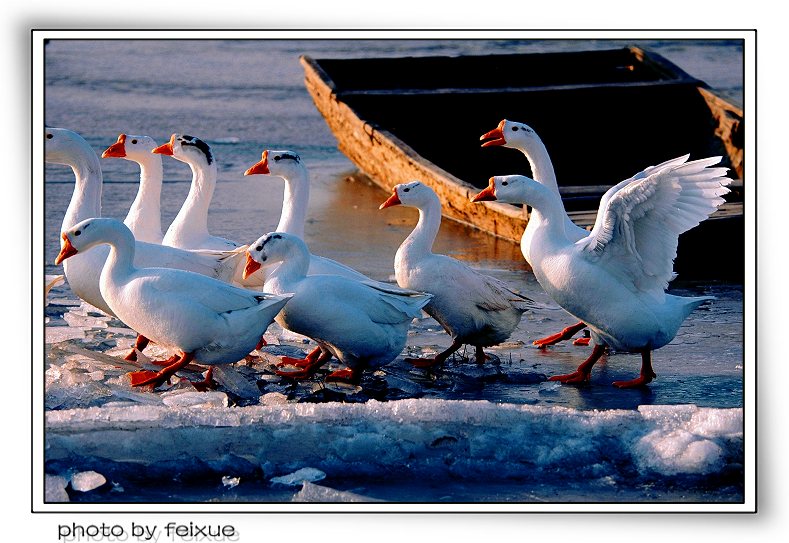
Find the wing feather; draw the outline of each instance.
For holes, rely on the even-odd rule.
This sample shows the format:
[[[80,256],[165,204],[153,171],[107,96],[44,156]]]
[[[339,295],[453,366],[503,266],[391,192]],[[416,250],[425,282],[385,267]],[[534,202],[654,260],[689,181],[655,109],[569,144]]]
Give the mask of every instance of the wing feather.
[[[680,234],[696,226],[714,212],[724,201],[723,196],[730,190],[726,187],[732,180],[724,176],[728,168],[710,167],[720,162],[720,156],[688,162],[685,156],[645,170],[618,186],[601,205],[596,222],[589,236],[576,244],[588,258],[602,265],[624,283],[639,291],[652,293],[656,298],[662,298],[669,282],[674,278],[673,261],[676,256],[678,238]]]

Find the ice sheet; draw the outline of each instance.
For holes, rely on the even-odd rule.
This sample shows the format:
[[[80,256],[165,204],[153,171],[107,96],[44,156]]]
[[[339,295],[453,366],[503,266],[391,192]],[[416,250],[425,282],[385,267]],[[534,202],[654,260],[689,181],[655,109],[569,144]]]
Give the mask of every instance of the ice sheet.
[[[486,401],[455,401],[423,399],[384,402],[312,404],[308,403],[239,407],[188,407],[143,405],[51,411],[47,413],[47,461],[53,466],[81,469],[80,465],[111,466],[116,474],[132,469],[139,477],[141,465],[148,466],[152,479],[163,475],[158,470],[167,465],[167,476],[203,473],[207,463],[225,470],[228,450],[263,468],[268,478],[286,475],[306,467],[326,472],[328,478],[375,478],[499,480],[515,479],[546,480],[611,477],[618,482],[670,477],[687,477],[713,480],[741,476],[743,452],[742,408],[720,409],[691,406],[650,406],[635,410],[582,411],[566,408],[491,403]]]
[[[337,502],[346,503],[369,502],[378,502],[383,501],[352,492],[342,491],[308,482],[304,482],[302,489],[292,498],[292,502],[310,502],[333,503]]]

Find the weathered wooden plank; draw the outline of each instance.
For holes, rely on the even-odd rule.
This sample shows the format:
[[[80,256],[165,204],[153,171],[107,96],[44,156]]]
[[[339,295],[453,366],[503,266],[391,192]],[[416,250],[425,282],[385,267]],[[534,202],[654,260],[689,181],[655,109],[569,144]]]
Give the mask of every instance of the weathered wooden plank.
[[[527,222],[523,209],[511,205],[494,202],[473,204],[469,201],[479,190],[422,158],[408,145],[386,130],[379,130],[358,117],[347,105],[337,99],[321,77],[313,68],[313,63],[301,59],[305,72],[305,84],[317,107],[337,138],[339,149],[377,184],[386,190],[391,190],[396,184],[419,180],[432,188],[443,202],[443,216],[514,242],[519,241]]]
[[[517,243],[529,219],[523,208],[497,202],[470,204],[470,198],[480,190],[460,179],[420,156],[406,143],[390,132],[364,120],[336,95],[333,81],[313,59],[302,57],[301,62],[305,70],[305,84],[318,109],[337,138],[340,150],[376,184],[389,191],[394,185],[418,179],[434,189],[443,203],[443,213],[445,217]],[[710,106],[718,126],[717,134],[726,145],[737,173],[742,177],[742,150],[728,140],[740,127],[743,112],[700,87],[700,92]],[[611,187],[603,185],[588,186],[564,186],[559,188],[563,196],[575,196],[601,195]],[[742,217],[743,202],[725,203],[710,219]],[[596,210],[569,213],[571,219],[582,227],[590,228],[596,219]],[[742,188],[742,180],[732,182],[732,188]]]
[[[711,92],[701,87],[697,89],[705,100],[717,125],[715,129],[716,136],[720,138],[730,158],[733,168],[740,179],[744,179],[744,154],[743,143],[744,139],[743,110],[723,100]]]

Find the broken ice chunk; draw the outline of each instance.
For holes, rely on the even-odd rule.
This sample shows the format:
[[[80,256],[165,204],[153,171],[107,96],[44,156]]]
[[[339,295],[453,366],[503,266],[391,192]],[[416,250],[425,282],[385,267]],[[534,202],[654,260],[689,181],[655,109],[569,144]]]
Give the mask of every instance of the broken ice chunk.
[[[288,398],[285,394],[278,392],[271,392],[260,396],[259,404],[268,406],[288,404]]]
[[[299,486],[306,482],[313,482],[321,480],[326,477],[326,473],[320,470],[309,467],[302,468],[290,474],[278,477],[275,477],[270,480],[271,482],[288,486]]]
[[[339,381],[326,381],[322,386],[326,389],[339,394],[351,395],[356,394],[362,391],[364,389],[360,386],[356,385]]]
[[[108,384],[108,388],[112,391],[113,395],[121,399],[130,400],[133,402],[154,405],[160,405],[162,402],[162,398],[157,394],[151,392],[139,391],[133,390],[125,386],[120,386],[112,384]]]
[[[78,354],[97,361],[102,362],[116,368],[120,368],[127,371],[135,371],[139,369],[139,366],[130,363],[118,357],[111,356],[105,353],[82,348],[76,345],[66,343],[55,346],[52,349],[53,354],[60,355],[63,353]]]
[[[97,405],[112,397],[112,391],[101,382],[93,380],[89,374],[83,370],[77,369],[69,369],[53,364],[45,371],[45,384],[46,388],[45,403],[47,409],[60,409],[83,408]]]
[[[81,328],[75,328],[63,326],[64,327],[49,327],[45,328],[45,332],[46,336],[45,341],[48,344],[53,344],[75,339],[85,339],[85,331]]]
[[[71,478],[71,485],[74,490],[82,492],[88,492],[97,488],[105,484],[107,479],[102,475],[94,471],[76,472]]]
[[[227,389],[232,393],[241,398],[249,400],[256,399],[260,396],[260,389],[246,378],[237,370],[231,366],[223,365],[214,366],[213,377],[214,381]]]
[[[309,482],[305,481],[301,490],[293,496],[291,502],[312,502],[335,503],[340,502],[345,503],[368,502],[379,502],[384,501],[377,499],[350,492],[336,490],[328,487],[313,484]]]
[[[227,488],[233,488],[237,486],[240,482],[240,477],[237,477],[223,476],[221,480],[223,485]]]
[[[186,390],[181,389],[175,391],[162,394],[162,400],[164,404],[170,407],[200,407],[204,408],[217,407],[228,407],[228,397],[224,392],[214,391],[203,392]]]
[[[109,321],[109,317],[104,316],[98,317],[82,315],[74,311],[69,311],[63,315],[63,318],[70,327],[99,328],[107,328],[108,326],[107,321]]]
[[[70,502],[69,497],[66,491],[66,487],[68,482],[64,477],[45,474],[45,502]]]

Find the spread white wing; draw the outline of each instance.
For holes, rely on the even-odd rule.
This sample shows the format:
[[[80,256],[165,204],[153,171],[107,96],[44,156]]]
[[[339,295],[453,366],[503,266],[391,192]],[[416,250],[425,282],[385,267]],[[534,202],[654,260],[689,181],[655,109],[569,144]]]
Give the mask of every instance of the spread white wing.
[[[720,162],[720,156],[684,163],[685,157],[681,157],[644,171],[612,188],[601,203],[595,224],[589,236],[576,243],[584,256],[604,268],[635,291],[645,292],[661,300],[669,281],[674,278],[673,267],[679,235],[697,225],[715,211],[724,201],[723,196],[730,190],[726,187],[732,180],[724,176],[728,169],[710,167]]]

